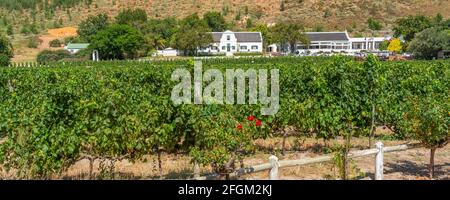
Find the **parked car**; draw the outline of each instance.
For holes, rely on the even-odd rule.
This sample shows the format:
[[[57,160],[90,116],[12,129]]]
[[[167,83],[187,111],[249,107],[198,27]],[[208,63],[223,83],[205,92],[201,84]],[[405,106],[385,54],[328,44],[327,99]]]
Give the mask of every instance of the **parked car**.
[[[392,54],[388,51],[383,51],[378,53],[378,57],[382,60],[388,60],[391,55]]]
[[[354,55],[356,57],[362,58],[367,57],[367,54],[362,52],[355,52]]]
[[[403,53],[403,55],[402,55],[405,59],[412,60],[413,59],[413,55],[409,53]]]

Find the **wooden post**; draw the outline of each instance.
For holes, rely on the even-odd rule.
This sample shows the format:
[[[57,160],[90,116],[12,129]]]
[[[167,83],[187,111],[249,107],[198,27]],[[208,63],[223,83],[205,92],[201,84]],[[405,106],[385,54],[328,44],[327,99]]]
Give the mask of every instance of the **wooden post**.
[[[280,165],[279,166],[278,158],[276,156],[272,155],[269,157],[269,161],[271,165],[271,169],[269,173],[269,179],[272,180],[278,180],[278,169]]]
[[[376,155],[375,166],[375,180],[383,180],[383,162],[384,146],[382,142],[377,142],[376,145],[376,147],[378,151]]]

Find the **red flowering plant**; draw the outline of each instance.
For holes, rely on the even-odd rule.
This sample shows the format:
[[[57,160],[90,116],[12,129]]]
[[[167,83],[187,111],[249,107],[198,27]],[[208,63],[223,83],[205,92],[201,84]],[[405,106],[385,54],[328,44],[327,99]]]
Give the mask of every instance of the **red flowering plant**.
[[[255,138],[259,138],[262,136],[267,135],[268,129],[263,120],[255,116],[249,115],[245,117],[241,117],[242,121],[229,113],[238,113],[236,112],[224,112],[221,110],[213,115],[214,120],[209,120],[210,123],[205,127],[203,127],[203,132],[200,137],[197,137],[196,147],[190,149],[190,154],[195,162],[205,165],[211,165],[215,172],[224,176],[225,177],[236,169],[236,162],[242,161],[244,155],[255,152],[253,142]]]
[[[262,138],[264,138],[268,136],[269,131],[269,127],[267,123],[263,121],[264,117],[257,117],[253,115],[248,115],[239,125],[238,123],[238,128],[250,135],[251,135],[253,139]]]

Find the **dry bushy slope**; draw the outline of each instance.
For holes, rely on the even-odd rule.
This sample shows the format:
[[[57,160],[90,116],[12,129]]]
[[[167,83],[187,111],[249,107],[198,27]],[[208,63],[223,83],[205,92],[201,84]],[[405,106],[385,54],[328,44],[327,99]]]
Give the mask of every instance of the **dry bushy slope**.
[[[263,23],[272,23],[282,20],[290,19],[302,21],[306,26],[310,27],[321,26],[327,29],[338,29],[342,30],[346,28],[361,31],[366,27],[365,23],[368,17],[373,17],[382,21],[388,29],[393,21],[399,17],[411,14],[435,15],[440,12],[445,17],[450,17],[450,0],[284,0],[284,11],[281,11],[281,0],[93,0],[93,3],[89,6],[82,4],[69,10],[60,10],[56,12],[55,19],[62,18],[65,25],[75,25],[90,14],[105,13],[112,15],[117,14],[121,9],[130,8],[141,8],[146,10],[150,17],[159,18],[171,16],[180,18],[196,12],[200,14],[211,10],[220,11],[228,10],[226,18],[236,24],[243,24],[246,18],[250,17],[255,21]],[[17,11],[13,12],[3,10],[3,14],[7,15],[15,21],[25,20],[28,17],[23,17],[17,18],[17,16],[29,16],[30,12]],[[241,21],[236,21],[235,18],[240,11],[241,15]],[[68,12],[72,13],[69,20]],[[249,10],[247,16],[245,10]],[[38,15],[43,15],[43,13],[38,13]]]
[[[202,14],[209,11],[219,11],[224,13],[227,20],[235,25],[235,30],[244,29],[247,19],[251,18],[254,24],[259,23],[271,24],[284,20],[295,20],[303,23],[308,30],[320,27],[325,31],[347,30],[353,35],[360,33],[364,35],[370,34],[366,22],[368,18],[372,17],[382,22],[385,30],[376,34],[380,35],[390,32],[393,22],[401,16],[420,14],[431,16],[441,13],[446,18],[450,18],[450,0],[94,0],[91,5],[82,4],[68,9],[58,9],[53,17],[47,19],[44,12],[38,10],[34,16],[30,10],[21,10],[11,11],[0,8],[0,16],[13,24],[15,28],[14,32],[19,33],[20,28],[25,24],[35,21],[40,30],[54,27],[55,22],[63,21],[63,26],[75,26],[89,15],[94,15],[100,13],[106,13],[111,16],[115,16],[120,10],[128,8],[140,8],[146,10],[150,18],[161,18],[170,17],[182,18],[193,13]],[[26,48],[26,41],[20,36],[13,40],[16,50],[16,55],[21,55],[14,61],[33,60],[39,49],[32,49]],[[284,1],[284,9],[281,9],[281,1]],[[235,19],[240,12],[240,20]],[[25,51],[32,53],[25,54],[20,52]],[[0,28],[6,30],[5,26]]]

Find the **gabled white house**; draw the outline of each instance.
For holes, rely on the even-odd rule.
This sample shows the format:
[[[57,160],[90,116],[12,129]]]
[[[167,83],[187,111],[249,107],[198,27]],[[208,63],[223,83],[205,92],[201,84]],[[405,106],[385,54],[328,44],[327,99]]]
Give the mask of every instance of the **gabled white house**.
[[[252,53],[256,53],[263,52],[263,40],[261,32],[233,32],[228,30],[224,32],[212,32],[213,42],[212,44],[205,48],[200,48],[199,51],[200,53],[223,54],[230,56],[238,52],[246,53],[244,52]]]

